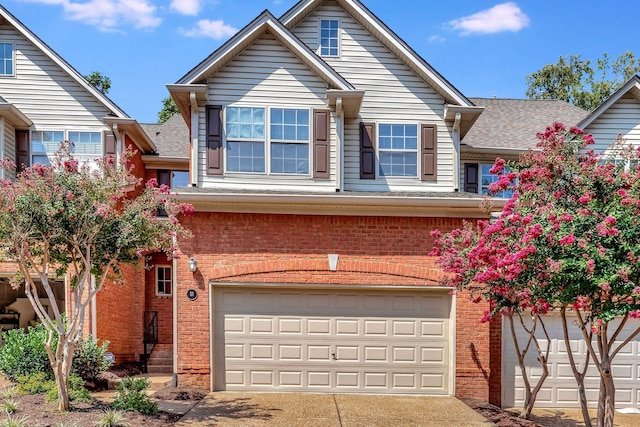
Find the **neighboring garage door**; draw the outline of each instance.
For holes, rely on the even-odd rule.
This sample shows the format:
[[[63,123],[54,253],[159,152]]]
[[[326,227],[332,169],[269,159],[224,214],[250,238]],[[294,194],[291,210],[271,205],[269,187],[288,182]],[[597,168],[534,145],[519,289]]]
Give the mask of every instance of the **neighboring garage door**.
[[[451,354],[450,345],[451,323],[451,296],[445,291],[377,291],[364,289],[348,291],[220,288],[214,294],[215,390],[244,391],[280,391],[426,394],[451,395]]]
[[[536,407],[557,407],[562,408],[579,407],[576,382],[570,367],[563,336],[561,319],[557,313],[545,317],[545,324],[552,340],[549,358],[549,367],[550,375],[545,382],[537,398]],[[637,339],[629,343],[615,356],[613,371],[616,383],[616,408],[637,407],[640,402],[640,341]],[[506,319],[503,324],[503,346],[502,405],[507,407],[522,406],[524,399],[524,388],[520,369],[518,365],[513,343]],[[585,359],[586,347],[579,329],[573,322],[573,316],[569,314],[569,331],[576,362],[582,363]],[[595,366],[590,365],[585,384],[590,405],[596,407],[599,387],[599,377]],[[529,354],[526,361],[527,371],[534,376],[534,382],[538,379],[542,371],[534,355]],[[633,330],[640,325],[637,321],[629,321],[625,331],[620,335],[622,339],[618,344],[625,340]],[[526,342],[526,334],[518,327],[520,344]]]

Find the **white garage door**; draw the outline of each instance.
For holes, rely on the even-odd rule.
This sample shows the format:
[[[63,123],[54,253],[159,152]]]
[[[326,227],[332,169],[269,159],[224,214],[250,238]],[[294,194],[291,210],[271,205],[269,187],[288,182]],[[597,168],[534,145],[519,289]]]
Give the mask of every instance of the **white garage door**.
[[[545,382],[537,398],[536,407],[579,407],[576,383],[569,364],[563,336],[560,315],[554,314],[545,318],[545,324],[552,340],[549,361],[550,375]],[[640,341],[637,339],[629,343],[615,356],[613,371],[616,383],[616,407],[640,407]],[[503,324],[503,347],[502,404],[507,407],[522,406],[524,399],[524,389],[520,370],[515,353],[508,322],[505,320]],[[579,329],[573,322],[573,316],[569,314],[569,331],[576,362],[580,362],[580,368],[585,359],[586,347]],[[592,365],[589,369],[585,383],[587,391],[587,398],[593,407],[597,402],[599,386],[599,378],[596,368]],[[533,354],[526,359],[527,371],[537,381],[542,371]],[[622,339],[619,344],[627,338],[629,333],[640,325],[639,321],[629,321],[626,330],[620,335]],[[526,341],[526,334],[518,327],[520,344]]]
[[[216,390],[248,391],[367,392],[446,395],[451,393],[450,329],[451,297],[443,291],[405,292],[306,290],[293,290],[221,288],[214,293],[214,310]]]

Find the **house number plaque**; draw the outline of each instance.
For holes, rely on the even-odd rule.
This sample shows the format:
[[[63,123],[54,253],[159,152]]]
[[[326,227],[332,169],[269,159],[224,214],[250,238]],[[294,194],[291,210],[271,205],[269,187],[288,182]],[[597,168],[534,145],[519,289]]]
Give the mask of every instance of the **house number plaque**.
[[[189,289],[187,292],[187,297],[190,301],[194,301],[198,298],[198,294],[196,290],[194,289]]]

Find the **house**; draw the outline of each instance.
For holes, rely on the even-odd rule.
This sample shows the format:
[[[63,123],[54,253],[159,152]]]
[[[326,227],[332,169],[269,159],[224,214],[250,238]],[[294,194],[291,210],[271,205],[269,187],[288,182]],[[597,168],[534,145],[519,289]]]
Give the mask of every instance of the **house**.
[[[89,162],[100,156],[117,155],[127,146],[138,151],[133,160],[141,166],[137,169],[140,177],[144,177],[142,155],[156,153],[156,147],[137,121],[131,118],[109,98],[89,84],[84,77],[2,6],[0,6],[0,156],[12,160],[20,168],[37,163],[46,163],[59,146],[60,141],[68,140],[74,143],[74,153],[79,160]],[[135,358],[141,351],[140,339],[143,321],[138,300],[129,296],[137,285],[143,290],[144,274],[142,269],[126,268],[125,275],[135,278],[122,285],[107,283],[112,292],[99,293],[86,322],[87,332],[99,337],[109,337],[112,351],[126,358]],[[0,263],[0,309],[15,312],[0,315],[0,326],[4,329],[26,326],[37,320],[23,290],[13,290],[8,282],[18,269],[13,263]],[[50,277],[56,301],[61,311],[70,310],[69,284],[65,277]],[[40,297],[45,295],[40,287]]]
[[[191,186],[179,190],[180,200],[194,204],[197,213],[186,222],[196,237],[181,243],[181,257],[173,262],[171,274],[163,269],[152,286],[164,289],[164,279],[173,273],[173,354],[178,385],[197,385],[214,390],[425,394],[469,396],[489,400],[494,372],[488,349],[492,344],[489,327],[477,321],[485,308],[441,285],[442,273],[427,255],[432,247],[431,230],[458,228],[464,221],[486,216],[478,207],[482,196],[460,191],[461,142],[483,111],[457,90],[358,0],[303,0],[278,19],[266,10],[174,84],[167,86],[190,132],[189,166]]]

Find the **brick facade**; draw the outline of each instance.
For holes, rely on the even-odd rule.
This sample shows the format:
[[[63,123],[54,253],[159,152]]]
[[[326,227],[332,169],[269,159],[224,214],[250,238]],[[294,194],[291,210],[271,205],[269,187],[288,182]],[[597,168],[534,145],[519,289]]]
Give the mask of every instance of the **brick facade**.
[[[210,282],[305,284],[390,285],[440,286],[443,274],[428,255],[434,243],[430,233],[435,228],[445,232],[461,226],[463,220],[454,218],[420,218],[211,213],[199,213],[184,222],[196,237],[181,243],[182,258],[177,262],[178,354],[178,384],[210,388]],[[486,307],[471,303],[466,295],[458,295],[456,303],[456,389],[458,395],[488,400],[491,366],[488,350],[490,342],[489,325],[478,322]],[[340,254],[337,272],[329,271],[327,254]],[[198,260],[198,270],[194,275],[187,270],[187,259],[192,255]],[[186,299],[187,289],[196,289],[200,295],[196,301]]]

